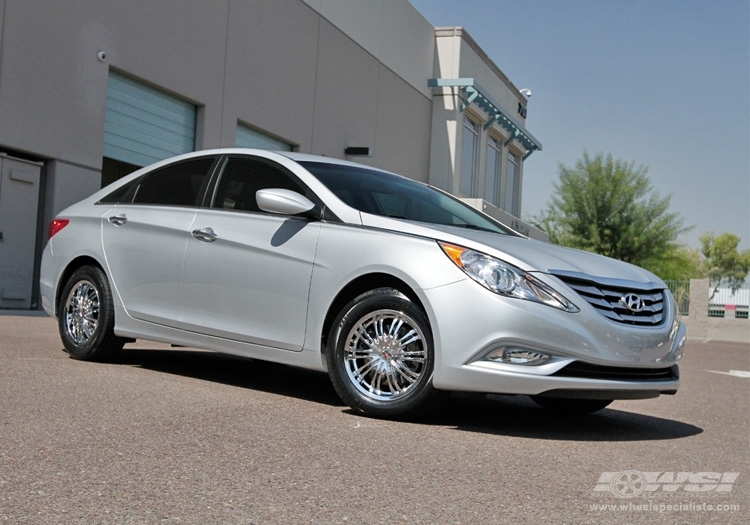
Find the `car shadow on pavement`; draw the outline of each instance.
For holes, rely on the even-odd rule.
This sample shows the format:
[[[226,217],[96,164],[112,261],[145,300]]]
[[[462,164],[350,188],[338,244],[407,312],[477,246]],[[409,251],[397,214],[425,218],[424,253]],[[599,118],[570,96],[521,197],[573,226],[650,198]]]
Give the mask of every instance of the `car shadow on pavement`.
[[[206,351],[179,349],[163,350],[126,349],[118,354],[115,364],[128,365],[159,372],[187,377],[297,398],[332,406],[345,406],[336,394],[326,374],[310,370],[263,361]]]
[[[640,441],[678,439],[700,434],[704,430],[693,425],[669,419],[608,408],[589,415],[560,414],[542,409],[527,397],[477,394],[453,394],[446,397],[432,413],[416,422],[417,424],[452,427],[461,431],[540,439],[579,441]],[[145,369],[276,394],[341,408],[353,417],[362,417],[349,410],[336,394],[326,374],[296,367],[205,351],[176,348],[172,349],[126,349],[118,354],[116,364],[134,366]]]
[[[610,408],[606,408],[592,414],[562,414],[543,409],[526,396],[481,395],[477,394],[455,394],[422,422],[430,424],[454,426],[459,430],[528,438],[570,441],[591,441],[614,442],[663,440],[683,438],[701,434],[704,430],[689,423]]]

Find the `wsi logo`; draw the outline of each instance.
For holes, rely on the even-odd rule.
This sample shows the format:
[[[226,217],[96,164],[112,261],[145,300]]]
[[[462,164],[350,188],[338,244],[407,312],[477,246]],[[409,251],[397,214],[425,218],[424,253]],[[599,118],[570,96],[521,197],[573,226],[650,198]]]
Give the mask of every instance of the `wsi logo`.
[[[657,492],[668,493],[706,493],[710,492],[721,493],[727,493],[732,491],[733,485],[739,475],[739,472],[643,472],[634,470],[616,472],[602,472],[593,492],[609,492],[613,495],[620,498],[631,498],[641,495],[652,495]]]

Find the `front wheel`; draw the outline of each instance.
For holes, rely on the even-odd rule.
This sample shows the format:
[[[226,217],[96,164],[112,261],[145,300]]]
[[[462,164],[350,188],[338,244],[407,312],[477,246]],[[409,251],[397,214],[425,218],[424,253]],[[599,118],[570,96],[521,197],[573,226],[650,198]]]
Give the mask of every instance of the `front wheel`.
[[[95,266],[84,266],[75,271],[68,280],[63,290],[58,311],[58,327],[63,344],[67,353],[75,359],[103,361],[112,358],[123,346],[124,340],[114,335],[114,311],[111,290],[106,276],[102,270]]]
[[[420,308],[395,289],[382,288],[370,291],[357,297],[342,310],[335,322],[329,336],[327,351],[327,364],[332,383],[339,396],[354,410],[369,416],[398,419],[410,419],[423,414],[437,401],[438,393],[432,385],[434,354],[431,331],[425,314]]]

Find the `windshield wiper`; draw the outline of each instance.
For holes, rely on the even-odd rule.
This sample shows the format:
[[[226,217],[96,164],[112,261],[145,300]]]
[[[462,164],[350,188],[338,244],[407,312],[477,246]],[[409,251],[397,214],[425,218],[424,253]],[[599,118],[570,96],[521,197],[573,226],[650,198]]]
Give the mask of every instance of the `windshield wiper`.
[[[482,227],[472,224],[465,223],[467,224],[454,224],[448,225],[460,228],[486,232],[493,233],[501,233],[501,232],[487,228]]]

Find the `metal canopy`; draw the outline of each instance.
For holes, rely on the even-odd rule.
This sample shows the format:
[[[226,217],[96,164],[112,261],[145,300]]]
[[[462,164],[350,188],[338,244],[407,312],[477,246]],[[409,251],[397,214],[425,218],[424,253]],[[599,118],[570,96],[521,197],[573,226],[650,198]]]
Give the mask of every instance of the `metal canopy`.
[[[484,126],[485,130],[495,121],[511,134],[505,144],[507,145],[511,140],[516,139],[523,144],[527,151],[524,160],[534,151],[543,149],[541,143],[537,140],[498,103],[472,78],[440,79],[428,79],[428,87],[458,87],[467,96],[461,106],[461,112],[474,103],[484,110],[490,117]]]

